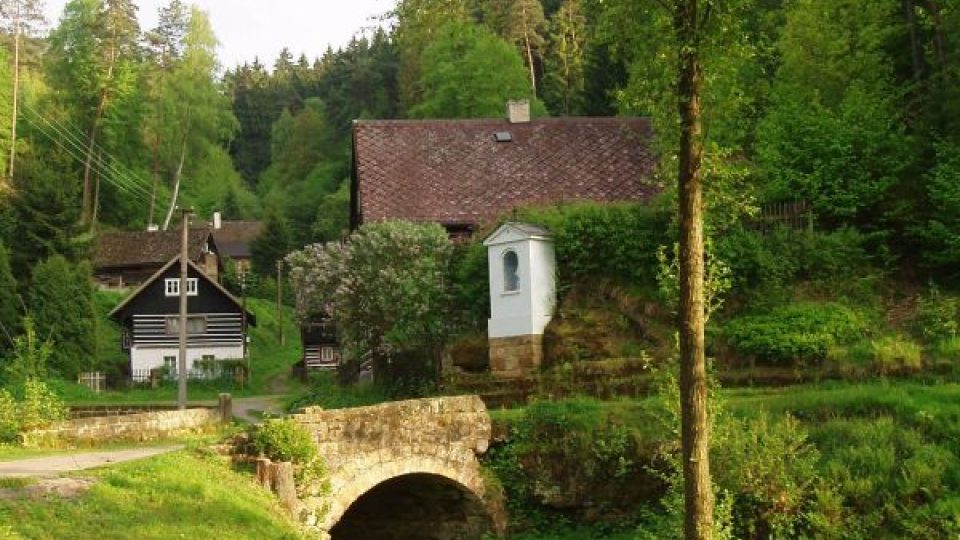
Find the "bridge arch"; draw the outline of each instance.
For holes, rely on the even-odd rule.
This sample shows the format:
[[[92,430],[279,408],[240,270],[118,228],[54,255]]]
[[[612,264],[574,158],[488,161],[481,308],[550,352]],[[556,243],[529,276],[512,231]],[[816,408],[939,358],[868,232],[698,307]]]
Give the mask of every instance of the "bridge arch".
[[[313,518],[307,520],[320,534],[322,539],[345,540],[380,538],[392,540],[478,540],[487,530],[502,531],[503,512],[497,503],[489,503],[477,456],[487,450],[492,430],[489,416],[482,401],[476,395],[405,401],[352,409],[328,410],[309,408],[292,417],[311,431],[328,469],[328,489],[307,496],[305,502]],[[374,522],[383,530],[371,531],[363,522]],[[443,509],[435,512],[421,512],[422,508]]]

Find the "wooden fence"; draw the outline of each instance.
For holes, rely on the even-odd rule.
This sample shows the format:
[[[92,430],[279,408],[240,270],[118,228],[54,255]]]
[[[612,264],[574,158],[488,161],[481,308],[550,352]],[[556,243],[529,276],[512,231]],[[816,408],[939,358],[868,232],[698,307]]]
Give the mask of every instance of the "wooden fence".
[[[102,393],[106,387],[106,375],[102,372],[86,372],[78,374],[78,384],[85,386],[97,394]]]
[[[752,227],[766,235],[779,227],[813,230],[814,226],[814,216],[812,207],[807,201],[800,200],[796,201],[771,203],[762,206],[759,216],[753,220]]]

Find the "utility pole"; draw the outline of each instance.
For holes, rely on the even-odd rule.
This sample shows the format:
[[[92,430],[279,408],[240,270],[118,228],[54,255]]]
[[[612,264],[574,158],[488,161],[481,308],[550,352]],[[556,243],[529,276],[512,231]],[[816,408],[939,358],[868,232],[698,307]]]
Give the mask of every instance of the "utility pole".
[[[189,219],[194,210],[190,209],[181,209],[182,215],[182,234],[180,258],[179,303],[179,347],[178,370],[178,406],[180,410],[186,409],[187,399],[187,331],[188,312],[187,295],[188,269]]]
[[[251,381],[252,375],[251,364],[249,356],[248,345],[248,333],[246,284],[246,267],[238,265],[239,267],[242,308],[242,326],[243,344],[242,342],[243,357],[246,362],[247,368],[246,379]]]
[[[282,285],[282,267],[283,263],[282,260],[277,260],[276,264],[277,274],[277,302],[278,324],[278,339],[281,346],[285,346],[285,339],[283,327]]]

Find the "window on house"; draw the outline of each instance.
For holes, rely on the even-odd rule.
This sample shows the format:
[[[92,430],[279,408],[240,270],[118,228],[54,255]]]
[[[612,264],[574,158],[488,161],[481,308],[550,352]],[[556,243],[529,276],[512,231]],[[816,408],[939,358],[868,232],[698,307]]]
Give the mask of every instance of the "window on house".
[[[189,316],[187,319],[187,333],[191,335],[200,334],[205,334],[207,327],[206,317],[202,316]],[[171,316],[166,318],[166,331],[168,335],[179,335],[179,316]]]
[[[167,370],[171,374],[176,372],[177,368],[177,356],[164,356],[163,358],[164,366]]]
[[[325,362],[330,362],[334,361],[335,351],[333,347],[323,347],[321,350],[321,360]]]
[[[503,266],[504,288],[504,292],[511,292],[519,290],[519,260],[516,252],[512,250],[507,250],[503,256]]]
[[[165,280],[165,295],[168,297],[179,296],[180,282],[179,278],[169,278]],[[198,296],[198,278],[187,278],[187,296]]]
[[[205,362],[211,362],[215,360],[215,355],[202,355],[202,360]]]

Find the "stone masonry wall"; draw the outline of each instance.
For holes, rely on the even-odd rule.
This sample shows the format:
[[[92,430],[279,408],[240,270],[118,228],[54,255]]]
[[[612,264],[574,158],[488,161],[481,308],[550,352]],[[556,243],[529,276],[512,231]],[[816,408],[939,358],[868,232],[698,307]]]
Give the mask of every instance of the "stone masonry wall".
[[[23,434],[23,444],[30,446],[39,446],[57,441],[82,442],[96,442],[118,440],[144,441],[171,436],[188,432],[198,431],[220,423],[222,414],[216,409],[199,408],[183,410],[150,412],[120,416],[76,419],[57,423],[46,429],[33,431]]]
[[[543,335],[527,335],[513,337],[493,338],[489,339],[489,354],[491,371],[493,375],[503,377],[517,377],[527,375],[541,365],[543,357]]]
[[[405,475],[426,474],[441,476],[452,480],[483,500],[485,490],[477,455],[486,452],[491,436],[491,422],[484,403],[478,396],[459,396],[394,402],[376,406],[337,410],[326,410],[312,407],[292,416],[312,432],[320,454],[325,459],[328,471],[329,495],[322,493],[308,494],[303,501],[306,514],[300,517],[318,529],[322,538],[356,500],[382,482]]]

